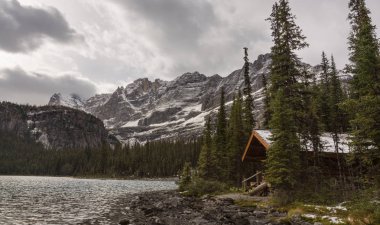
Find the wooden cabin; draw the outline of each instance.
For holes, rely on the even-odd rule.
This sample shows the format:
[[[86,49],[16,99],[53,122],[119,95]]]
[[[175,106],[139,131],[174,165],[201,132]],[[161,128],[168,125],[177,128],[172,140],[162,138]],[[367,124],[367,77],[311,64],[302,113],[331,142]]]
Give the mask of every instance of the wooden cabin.
[[[321,162],[329,169],[326,173],[332,176],[336,176],[339,172],[337,165],[338,165],[337,160],[345,154],[349,153],[350,149],[348,143],[348,134],[343,134],[339,135],[338,154],[337,154],[334,143],[332,135],[329,133],[325,133],[321,135],[321,140],[322,148],[319,157],[321,158]],[[244,152],[242,156],[242,162],[255,162],[260,164],[264,164],[267,157],[267,151],[270,151],[270,146],[272,142],[271,138],[272,134],[270,130],[253,130],[251,135],[245,148]],[[256,171],[256,173],[250,177],[243,180],[242,184],[244,189],[249,190],[251,187],[254,193],[259,192],[263,190],[268,186],[265,182],[261,171]],[[307,143],[306,145],[308,149],[301,152],[301,157],[305,157],[308,161],[313,155],[313,149],[311,143]],[[260,165],[263,167],[265,165]]]
[[[244,153],[242,157],[242,161],[260,161],[266,159],[266,153],[269,149],[272,142],[271,139],[272,133],[268,130],[253,130],[245,149]],[[321,145],[322,143],[321,156],[324,157],[331,157],[336,158],[336,152],[334,143],[332,135],[329,133],[325,133],[321,135]],[[348,135],[346,134],[339,135],[338,154],[346,154],[350,152],[350,149],[348,143]],[[312,153],[313,151],[311,143],[307,143],[308,148],[306,153]]]

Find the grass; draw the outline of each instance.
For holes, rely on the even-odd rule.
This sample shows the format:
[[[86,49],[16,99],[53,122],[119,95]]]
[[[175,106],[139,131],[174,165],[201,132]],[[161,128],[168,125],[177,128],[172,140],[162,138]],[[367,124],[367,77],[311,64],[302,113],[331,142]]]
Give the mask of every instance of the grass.
[[[236,200],[234,203],[239,206],[241,207],[256,208],[259,206],[260,206],[261,202],[259,201],[255,201],[251,200],[239,199],[241,200]]]
[[[288,212],[289,217],[290,215],[291,217],[293,212],[293,215],[295,211],[298,211],[300,216],[305,220],[311,222],[320,222],[325,225],[338,224],[347,224],[347,220],[348,212],[346,208],[341,206],[331,206],[311,205],[299,203],[296,203]]]
[[[181,188],[184,190],[183,194],[189,196],[200,197],[207,194],[210,195],[214,195],[219,194],[226,193],[229,189],[228,185],[225,184],[217,181],[213,181],[207,180],[197,177],[193,177],[190,182],[187,183],[185,187]]]

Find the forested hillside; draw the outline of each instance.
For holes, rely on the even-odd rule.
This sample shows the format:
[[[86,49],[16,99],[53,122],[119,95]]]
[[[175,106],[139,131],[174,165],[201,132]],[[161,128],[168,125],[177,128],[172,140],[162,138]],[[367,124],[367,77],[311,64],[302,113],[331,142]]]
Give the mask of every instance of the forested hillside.
[[[62,106],[39,106],[21,105],[8,102],[0,102],[0,131],[14,133],[19,137],[33,140],[44,145],[45,149],[95,148],[99,148],[104,144],[108,143],[108,134],[101,120],[85,112]]]
[[[11,175],[37,175],[70,176],[105,177],[169,177],[177,176],[180,170],[185,162],[191,162],[194,166],[198,157],[200,148],[198,140],[160,141],[149,143],[143,145],[135,144],[122,147],[118,145],[113,149],[106,145],[100,148],[72,149],[63,149],[57,150],[44,148],[42,144],[36,143],[30,138],[21,138],[16,135],[9,132],[0,132],[0,174]]]

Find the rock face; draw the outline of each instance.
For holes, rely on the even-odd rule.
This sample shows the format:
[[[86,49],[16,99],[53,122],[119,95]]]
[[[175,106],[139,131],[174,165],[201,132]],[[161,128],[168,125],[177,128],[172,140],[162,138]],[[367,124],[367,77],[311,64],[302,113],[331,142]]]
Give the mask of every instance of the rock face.
[[[2,131],[14,133],[21,137],[30,137],[36,141],[42,143],[47,148],[59,149],[98,148],[102,146],[102,144],[107,143],[107,132],[101,120],[92,115],[89,114],[82,111],[60,106],[50,106],[36,107],[20,105],[4,102],[0,104],[0,130]]]
[[[231,225],[235,224],[242,225],[285,225],[289,224],[300,225],[313,225],[299,218],[295,218],[287,219],[287,213],[280,212],[273,208],[265,207],[241,207],[234,204],[234,200],[230,198],[225,198],[207,197],[202,199],[186,197],[174,191],[168,191],[164,192],[160,192],[150,192],[127,197],[123,201],[128,203],[125,209],[118,213],[122,215],[118,224],[123,225],[133,224],[138,225],[179,225],[192,225],[196,224],[203,225]]]
[[[242,91],[244,84],[243,69],[238,69],[226,77],[215,75],[209,77],[197,72],[186,73],[171,81],[155,80],[151,81],[146,78],[139,79],[124,87],[117,88],[113,93],[98,95],[83,101],[76,97],[71,96],[65,97],[59,94],[53,95],[48,105],[63,105],[86,111],[101,119],[110,133],[115,135],[121,142],[145,141],[166,138],[197,136],[201,134],[206,116],[217,113],[222,87],[225,91],[227,110],[232,102],[233,96],[238,90]],[[258,56],[257,60],[250,64],[250,76],[255,104],[254,114],[257,121],[262,121],[263,97],[263,77],[269,78],[269,68],[271,61],[270,53]],[[318,77],[322,69],[318,66],[313,67],[305,64],[309,71],[315,73]],[[260,128],[260,123],[256,126]]]
[[[71,94],[69,97],[65,98],[64,99],[60,93],[56,93],[50,98],[49,105],[60,106],[65,106],[70,107],[75,109],[79,109],[83,108],[84,104],[80,96],[76,94]]]

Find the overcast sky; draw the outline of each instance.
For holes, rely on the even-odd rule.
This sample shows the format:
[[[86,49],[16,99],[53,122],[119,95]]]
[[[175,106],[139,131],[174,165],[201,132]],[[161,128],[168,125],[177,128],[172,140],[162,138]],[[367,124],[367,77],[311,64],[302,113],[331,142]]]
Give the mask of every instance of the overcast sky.
[[[118,86],[125,85],[138,78],[145,77],[170,80],[186,72],[198,71],[207,75],[217,74],[225,76],[242,66],[243,47],[248,46],[251,62],[259,55],[270,51],[271,41],[269,23],[265,19],[269,16],[274,0],[63,0],[0,0],[0,100],[34,104],[46,104],[53,93],[58,92],[65,94],[76,93],[86,98],[98,93],[111,92]],[[349,30],[347,0],[290,0],[293,13],[297,16],[297,22],[303,30],[311,47],[298,53],[305,62],[315,65],[319,63],[322,49],[328,54],[334,54],[339,69],[347,63],[347,38]],[[366,0],[372,14],[373,23],[380,26],[380,0]]]

